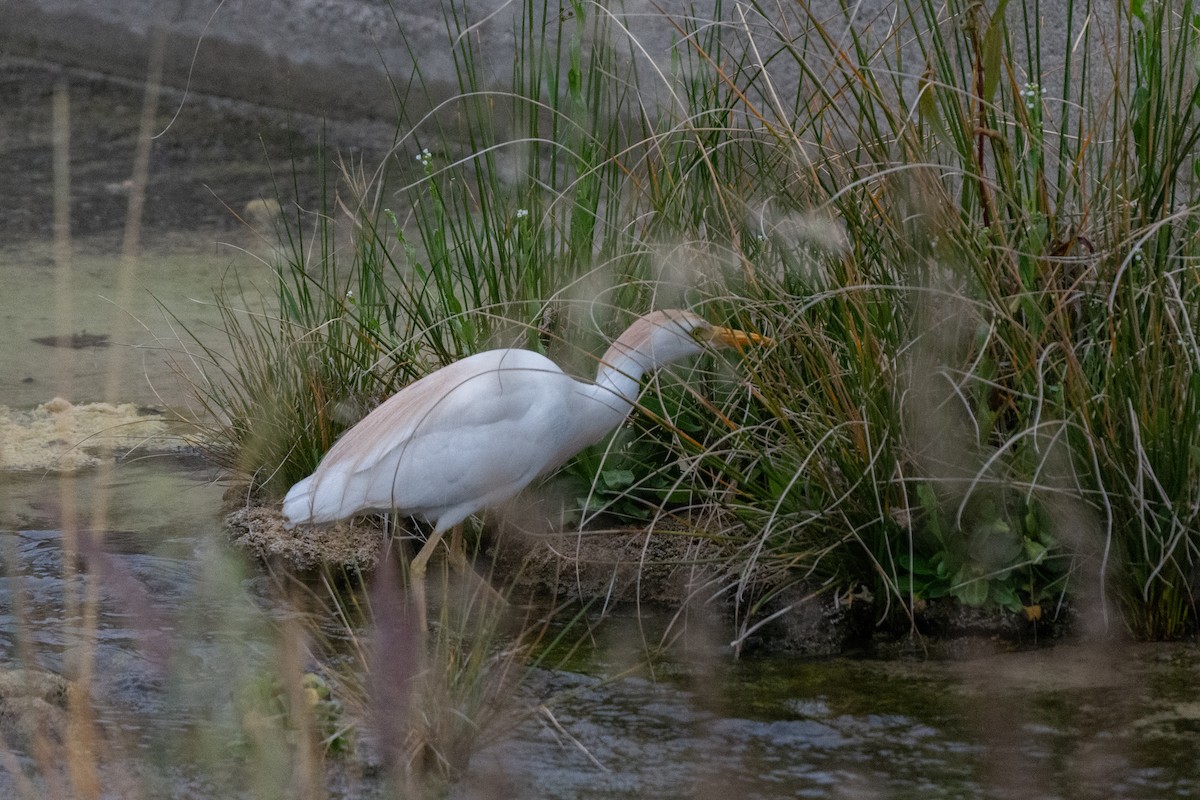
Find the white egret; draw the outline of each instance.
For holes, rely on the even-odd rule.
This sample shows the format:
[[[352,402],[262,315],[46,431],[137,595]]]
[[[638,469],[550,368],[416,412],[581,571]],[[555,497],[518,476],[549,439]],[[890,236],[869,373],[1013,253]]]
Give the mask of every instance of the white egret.
[[[510,500],[539,475],[559,465],[621,424],[636,403],[642,375],[668,363],[701,352],[709,345],[740,346],[771,341],[759,335],[712,325],[695,313],[679,310],[656,311],[639,318],[610,346],[601,361],[594,384],[576,380],[543,355],[524,349],[497,349],[473,355],[446,366],[405,387],[368,414],[336,441],[313,474],[291,487],[282,504],[288,528],[301,523],[324,523],[368,511],[391,511],[428,520],[434,528],[410,566],[416,600],[423,611],[423,579],[427,563],[443,533],[476,512]]]

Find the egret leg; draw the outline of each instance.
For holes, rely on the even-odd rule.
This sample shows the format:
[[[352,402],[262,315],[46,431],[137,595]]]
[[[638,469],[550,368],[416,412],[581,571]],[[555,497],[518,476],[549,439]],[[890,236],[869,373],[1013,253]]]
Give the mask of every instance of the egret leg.
[[[469,568],[468,562],[463,542],[461,525],[456,525],[451,530],[451,538],[448,550],[448,560],[452,567],[462,572],[466,572]]]
[[[427,612],[425,587],[424,583],[428,562],[441,539],[444,531],[436,528],[429,535],[424,545],[410,563],[410,572],[414,600],[418,613],[418,620],[422,630],[427,630]],[[464,577],[481,585],[494,600],[505,603],[504,597],[485,579],[472,569],[467,558],[462,536],[462,528],[461,524],[450,527],[451,536],[447,551],[447,560],[451,567],[459,571]]]
[[[410,563],[410,575],[412,582],[411,590],[416,604],[418,616],[418,622],[421,631],[427,630],[427,617],[425,583],[427,564],[443,534],[443,529],[435,527],[417,554]],[[458,526],[454,526],[455,535],[459,535]]]
[[[460,524],[452,528],[450,541],[447,553],[447,559],[451,566],[460,572],[464,578],[482,588],[493,601],[499,602],[502,606],[508,604],[502,594],[496,590],[486,578],[475,571],[468,559],[462,537],[462,528]]]

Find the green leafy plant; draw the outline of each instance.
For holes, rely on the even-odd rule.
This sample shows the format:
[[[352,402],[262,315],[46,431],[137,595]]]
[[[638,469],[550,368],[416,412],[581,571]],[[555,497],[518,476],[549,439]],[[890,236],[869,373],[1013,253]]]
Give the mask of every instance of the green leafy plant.
[[[989,499],[966,511],[960,523],[948,518],[929,484],[921,484],[916,488],[922,511],[921,537],[923,541],[916,554],[899,553],[896,561],[907,571],[897,584],[900,591],[922,599],[953,597],[970,606],[995,605],[1014,612],[1041,603],[1063,578],[1061,549],[1048,529],[1048,522],[1035,506],[1016,503],[1014,509],[1006,509]]]

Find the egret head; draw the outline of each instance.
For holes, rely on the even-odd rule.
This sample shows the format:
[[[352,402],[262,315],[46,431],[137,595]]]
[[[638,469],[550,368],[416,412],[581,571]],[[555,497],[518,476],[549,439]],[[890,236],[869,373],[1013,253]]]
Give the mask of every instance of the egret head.
[[[630,359],[643,370],[650,371],[662,365],[703,352],[707,347],[722,346],[739,348],[749,344],[770,344],[771,340],[756,334],[714,325],[693,312],[675,309],[651,312],[633,323],[613,344],[603,360],[618,367],[617,360]]]

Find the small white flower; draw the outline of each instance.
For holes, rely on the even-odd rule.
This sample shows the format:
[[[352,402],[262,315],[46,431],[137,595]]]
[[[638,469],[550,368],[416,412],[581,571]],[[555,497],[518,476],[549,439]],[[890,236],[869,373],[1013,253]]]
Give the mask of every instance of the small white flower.
[[[1019,91],[1019,94],[1023,100],[1028,110],[1033,111],[1040,101],[1041,95],[1041,86],[1036,82],[1026,82]]]
[[[527,217],[529,213],[527,209],[521,208],[516,210],[515,215],[517,219],[523,219]]]
[[[428,148],[423,148],[421,152],[416,155],[415,160],[425,168],[428,169],[432,161],[432,154]]]

